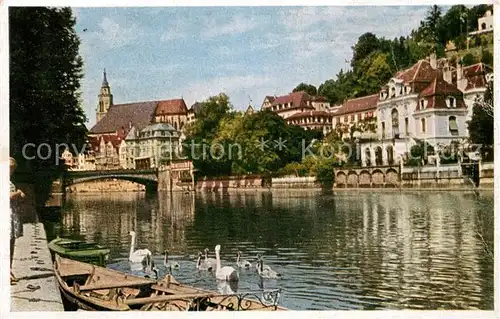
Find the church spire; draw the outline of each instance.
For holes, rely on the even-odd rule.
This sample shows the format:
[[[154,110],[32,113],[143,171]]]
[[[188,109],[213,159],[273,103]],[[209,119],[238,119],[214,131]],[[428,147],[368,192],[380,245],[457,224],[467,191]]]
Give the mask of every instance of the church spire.
[[[106,75],[106,69],[104,68],[103,76],[103,80],[102,85],[104,87],[106,86],[107,87],[109,86]]]

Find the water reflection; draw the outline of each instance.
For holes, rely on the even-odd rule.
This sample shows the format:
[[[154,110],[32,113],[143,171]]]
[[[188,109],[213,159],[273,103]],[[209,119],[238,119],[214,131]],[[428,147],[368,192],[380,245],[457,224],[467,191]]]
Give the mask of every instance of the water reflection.
[[[155,254],[154,260],[157,265],[162,265],[164,250],[170,251],[169,259],[179,262],[180,270],[173,270],[173,275],[182,282],[205,288],[227,292],[279,288],[284,290],[282,305],[294,309],[493,309],[493,259],[490,254],[493,250],[493,194],[482,194],[480,199],[460,192],[411,194],[391,193],[342,193],[330,195],[307,191],[253,192],[182,194],[160,194],[156,197],[147,198],[140,194],[75,195],[69,198],[60,223],[54,228],[58,235],[95,241],[111,247],[111,268],[130,271],[127,258],[130,246],[130,229],[137,233],[136,249],[147,248]],[[258,253],[263,254],[265,262],[284,276],[282,280],[262,280],[254,270],[239,269],[240,281],[236,286],[219,282],[209,273],[196,271],[197,253],[207,247],[211,250],[210,257],[214,257],[213,250],[216,244],[221,244],[222,265],[236,266],[237,251],[254,264]],[[160,276],[167,271],[160,267]]]

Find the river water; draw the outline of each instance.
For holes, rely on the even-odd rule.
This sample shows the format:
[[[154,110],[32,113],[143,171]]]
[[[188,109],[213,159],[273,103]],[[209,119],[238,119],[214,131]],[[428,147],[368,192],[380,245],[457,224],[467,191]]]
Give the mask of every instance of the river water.
[[[230,288],[239,291],[282,288],[281,306],[296,310],[389,309],[493,309],[493,244],[494,220],[493,193],[481,193],[478,199],[474,194],[458,192],[424,192],[415,194],[394,192],[344,192],[329,194],[313,191],[289,191],[257,192],[244,191],[231,193],[160,194],[150,197],[140,193],[71,194],[58,220],[47,223],[49,237],[61,236],[98,242],[111,248],[109,268],[130,272],[128,257],[131,238],[128,233],[133,229],[137,234],[137,248],[147,248],[152,251],[161,276],[165,273],[162,263],[164,250],[168,250],[170,259],[178,262],[181,268],[172,272],[180,282],[214,290],[222,288],[210,274],[196,272],[195,262],[197,253],[207,247],[212,257],[215,246],[220,243],[222,264],[235,267],[236,252],[241,251],[244,258],[253,262],[259,252],[263,254],[264,262],[283,275],[283,279],[262,281],[254,270],[240,270],[239,286]]]

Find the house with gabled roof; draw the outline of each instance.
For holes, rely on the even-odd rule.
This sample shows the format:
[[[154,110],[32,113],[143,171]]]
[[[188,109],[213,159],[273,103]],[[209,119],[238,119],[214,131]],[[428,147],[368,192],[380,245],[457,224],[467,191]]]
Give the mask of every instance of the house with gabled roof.
[[[447,61],[436,60],[434,53],[427,59],[422,59],[409,68],[396,73],[380,91],[376,103],[377,125],[377,140],[362,143],[361,161],[363,166],[374,165],[392,165],[401,160],[404,156],[417,141],[424,140],[438,149],[454,142],[465,141],[468,137],[467,122],[471,117],[474,100],[467,97],[484,94],[486,87],[488,67],[480,64],[462,68],[459,63],[455,68],[449,66]]]
[[[317,129],[324,132],[325,134],[331,130],[331,122],[332,116],[328,113],[330,109],[330,104],[325,97],[317,96],[312,96],[302,90],[298,92],[294,92],[287,95],[279,96],[266,96],[262,105],[261,109],[269,109],[276,113],[283,118],[290,124],[298,125],[306,129]]]
[[[97,123],[89,130],[89,143],[91,144],[92,156],[88,155],[88,159],[95,158],[95,165],[97,170],[102,169],[108,169],[125,168],[130,166],[127,162],[125,142],[123,142],[133,128],[139,132],[154,123],[165,123],[170,125],[175,130],[180,132],[188,121],[188,110],[183,99],[160,100],[128,103],[120,104],[115,104],[109,83],[107,79],[106,72],[104,71],[102,84],[98,98],[98,104],[96,112],[96,117]],[[111,152],[113,148],[115,153]]]

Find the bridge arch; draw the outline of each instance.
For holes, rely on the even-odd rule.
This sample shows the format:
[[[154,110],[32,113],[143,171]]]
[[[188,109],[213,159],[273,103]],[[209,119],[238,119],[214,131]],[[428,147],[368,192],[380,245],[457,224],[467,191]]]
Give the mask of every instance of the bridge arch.
[[[68,172],[64,179],[64,188],[74,185],[92,181],[101,180],[123,180],[132,182],[146,186],[146,192],[156,192],[158,188],[158,180],[156,172],[144,172],[144,173],[120,171],[121,172],[116,172],[108,171],[110,172],[100,171],[82,171],[78,172]]]

